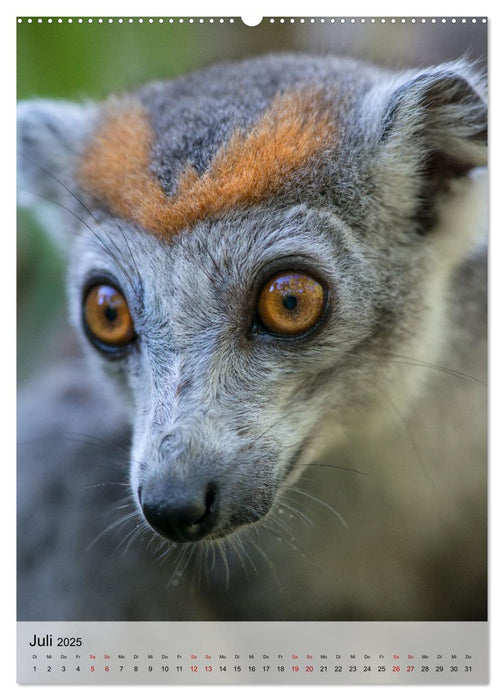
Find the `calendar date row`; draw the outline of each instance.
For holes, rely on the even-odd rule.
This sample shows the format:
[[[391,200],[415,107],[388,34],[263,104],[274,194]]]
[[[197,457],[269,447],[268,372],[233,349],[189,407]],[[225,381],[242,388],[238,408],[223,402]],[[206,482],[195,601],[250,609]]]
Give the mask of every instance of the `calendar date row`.
[[[143,666],[138,664],[130,666],[123,664],[114,665],[110,664],[102,666],[98,664],[87,665],[83,664],[74,665],[42,664],[32,666],[33,673],[39,671],[43,673],[75,671],[86,673],[115,672],[124,673],[152,672],[173,673],[198,673],[202,674],[215,673],[270,673],[388,673],[433,673],[472,673],[472,665],[424,665],[380,665],[376,666],[368,665],[361,666],[355,665],[289,665],[285,664],[277,665],[194,665],[186,666],[180,665],[170,666],[165,664],[160,666],[151,665]]]

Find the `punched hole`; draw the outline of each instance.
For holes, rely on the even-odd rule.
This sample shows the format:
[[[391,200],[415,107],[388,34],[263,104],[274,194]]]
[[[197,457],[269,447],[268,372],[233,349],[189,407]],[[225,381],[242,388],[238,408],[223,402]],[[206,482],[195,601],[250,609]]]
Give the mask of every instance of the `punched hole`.
[[[242,17],[241,19],[244,24],[249,27],[253,27],[258,26],[261,22],[263,18],[262,17],[252,16],[245,16],[247,17]]]

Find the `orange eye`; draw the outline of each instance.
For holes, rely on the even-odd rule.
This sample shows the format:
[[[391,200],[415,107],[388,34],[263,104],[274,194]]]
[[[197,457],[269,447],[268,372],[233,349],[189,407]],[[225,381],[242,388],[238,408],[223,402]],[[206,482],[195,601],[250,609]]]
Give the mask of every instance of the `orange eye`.
[[[305,273],[289,271],[274,276],[264,285],[260,293],[257,308],[260,319],[266,328],[271,332],[282,335],[298,335],[312,328],[320,318],[323,312],[325,297],[324,291],[320,283]]]
[[[134,324],[126,300],[121,292],[108,284],[97,284],[88,291],[84,304],[84,319],[87,332],[91,339],[112,349],[125,346],[135,338]]]

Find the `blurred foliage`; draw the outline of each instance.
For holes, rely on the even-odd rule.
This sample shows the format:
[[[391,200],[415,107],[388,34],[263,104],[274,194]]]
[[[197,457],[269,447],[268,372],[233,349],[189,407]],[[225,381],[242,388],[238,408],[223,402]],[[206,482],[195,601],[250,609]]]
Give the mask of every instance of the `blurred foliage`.
[[[200,24],[197,20],[192,24],[174,22],[131,24],[126,20],[120,25],[117,20],[112,24],[105,23],[79,24],[75,18],[71,24],[23,24],[18,26],[18,98],[37,95],[74,98],[101,97],[111,92],[131,88],[148,80],[159,78],[169,78],[218,60],[244,57],[255,53],[292,48],[295,43],[292,26],[285,26],[280,33],[277,27],[268,24],[261,29],[244,26],[238,18],[232,25],[227,21],[222,25],[217,22]]]
[[[70,24],[65,17],[61,24],[54,18],[52,24],[23,21],[17,25],[18,97],[22,99],[36,96],[75,99],[100,99],[107,94],[132,88],[148,80],[173,77],[219,60],[238,58],[272,51],[299,50],[315,53],[339,53],[399,67],[434,63],[466,54],[473,58],[484,59],[486,54],[486,24],[420,24],[359,24],[308,20],[304,23],[276,20],[273,25],[266,17],[258,27],[247,27],[237,18],[234,23],[194,19],[194,23],[163,20],[162,25],[159,20],[129,23],[129,19],[88,23],[86,18],[81,24],[76,17]],[[18,376],[22,380],[28,376],[64,343],[63,267],[50,242],[46,240],[33,219],[23,212],[19,215],[18,250]]]

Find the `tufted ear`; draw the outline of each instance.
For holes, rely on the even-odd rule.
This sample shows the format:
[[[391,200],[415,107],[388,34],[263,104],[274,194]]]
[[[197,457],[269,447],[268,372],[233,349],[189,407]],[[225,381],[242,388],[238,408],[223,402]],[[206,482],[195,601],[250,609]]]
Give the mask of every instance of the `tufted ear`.
[[[43,100],[23,101],[18,105],[17,116],[17,170],[18,200],[20,205],[34,208],[51,230],[59,228],[48,222],[48,215],[51,220],[56,217],[61,221],[61,217],[67,220],[73,216],[66,209],[82,214],[82,208],[76,197],[73,173],[78,159],[82,151],[86,137],[93,125],[96,109],[93,105],[82,105],[61,101]]]
[[[378,166],[384,180],[397,196],[402,192],[407,194],[403,198],[405,204],[416,201],[416,208],[413,214],[422,230],[427,230],[435,220],[434,200],[439,193],[446,190],[451,179],[466,175],[472,168],[487,165],[487,109],[485,85],[481,75],[467,62],[458,61],[419,71],[406,73],[393,80],[386,86],[382,85],[374,96],[374,110],[379,104],[378,134],[375,130]]]

